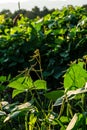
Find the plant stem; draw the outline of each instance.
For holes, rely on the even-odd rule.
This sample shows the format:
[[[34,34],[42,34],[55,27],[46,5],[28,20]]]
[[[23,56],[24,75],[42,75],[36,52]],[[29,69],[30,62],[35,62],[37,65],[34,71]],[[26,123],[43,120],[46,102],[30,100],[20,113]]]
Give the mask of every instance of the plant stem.
[[[29,130],[28,127],[28,116],[29,112],[27,112],[25,116],[25,130]]]

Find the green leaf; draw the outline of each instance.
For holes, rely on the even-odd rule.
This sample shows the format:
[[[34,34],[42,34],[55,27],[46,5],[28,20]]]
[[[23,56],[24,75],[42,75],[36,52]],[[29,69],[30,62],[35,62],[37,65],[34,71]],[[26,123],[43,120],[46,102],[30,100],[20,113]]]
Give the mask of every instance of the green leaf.
[[[5,82],[6,80],[6,76],[0,76],[0,82]]]
[[[17,90],[13,90],[12,94],[12,98],[13,98],[19,94],[24,92],[24,90],[20,90],[16,89]]]
[[[55,35],[62,34],[62,35],[65,34],[66,30],[67,29],[62,29],[64,28],[60,29],[53,30],[53,32]],[[63,39],[65,38],[61,37],[60,36],[61,40],[65,40]]]
[[[23,84],[21,84],[23,83],[17,80],[15,81],[14,81],[7,85],[10,87],[21,91],[26,89],[27,86]],[[24,78],[23,77],[23,79],[24,79]]]
[[[47,85],[45,80],[36,80],[34,83],[35,88],[33,89],[47,89]]]
[[[86,70],[83,69],[80,64],[72,64],[70,68],[69,68],[64,76],[64,87],[66,90],[80,88],[84,86],[86,82],[87,74]]]
[[[29,76],[27,77],[26,78],[24,83],[27,84],[28,88],[32,88],[33,86],[33,81],[31,77]]]
[[[31,78],[32,77],[26,76],[24,77],[20,77],[14,81],[7,85],[10,86],[8,87],[14,88],[20,91],[24,91],[22,90],[26,91],[24,90],[29,89],[33,87],[33,82]]]
[[[61,122],[66,123],[70,121],[70,118],[65,116],[61,116],[60,119]]]
[[[58,99],[59,98],[64,95],[64,90],[57,90],[55,91],[49,92],[45,94],[46,97],[54,101]]]

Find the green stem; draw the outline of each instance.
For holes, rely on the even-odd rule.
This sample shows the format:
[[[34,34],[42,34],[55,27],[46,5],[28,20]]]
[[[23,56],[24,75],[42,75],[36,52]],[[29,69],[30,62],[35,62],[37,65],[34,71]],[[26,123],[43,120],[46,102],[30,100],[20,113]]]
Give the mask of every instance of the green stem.
[[[25,130],[29,130],[28,127],[28,113],[29,115],[28,111],[25,116]]]

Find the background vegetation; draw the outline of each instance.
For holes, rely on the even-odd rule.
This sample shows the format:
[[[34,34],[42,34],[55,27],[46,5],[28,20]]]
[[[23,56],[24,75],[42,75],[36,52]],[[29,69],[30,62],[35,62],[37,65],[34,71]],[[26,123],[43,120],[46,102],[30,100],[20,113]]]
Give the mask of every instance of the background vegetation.
[[[29,19],[33,19],[37,17],[37,16],[42,17],[49,13],[51,13],[55,10],[53,9],[49,10],[47,7],[43,7],[43,8],[41,11],[36,5],[34,8],[33,7],[31,11],[25,9],[21,9],[17,10],[12,13],[9,9],[3,9],[0,13],[1,14],[5,14],[6,19],[7,18],[11,17],[9,18],[15,18],[17,14],[21,13],[22,14],[26,17],[31,18]]]
[[[20,16],[18,11],[13,14],[8,10],[1,11],[0,20],[0,81],[0,129],[17,130],[15,129],[26,130],[54,130],[58,129],[63,130],[71,130],[69,129],[78,130],[86,130],[87,120],[86,116],[87,114],[86,100],[87,78],[87,51],[86,47],[87,41],[87,13],[86,6],[82,7],[77,7],[69,6],[64,8],[61,10],[49,10],[45,7],[41,12],[38,7],[33,8],[31,12],[33,12],[32,18],[26,15],[29,11],[20,10]],[[19,17],[15,20],[15,25],[13,18],[17,12]],[[35,12],[39,12],[36,15]]]

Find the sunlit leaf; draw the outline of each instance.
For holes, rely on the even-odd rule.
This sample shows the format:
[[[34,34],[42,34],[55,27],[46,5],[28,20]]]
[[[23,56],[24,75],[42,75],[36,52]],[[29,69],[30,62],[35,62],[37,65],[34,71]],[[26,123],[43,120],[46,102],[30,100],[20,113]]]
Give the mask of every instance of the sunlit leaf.
[[[19,94],[24,92],[24,90],[20,90],[16,89],[14,90],[13,90],[12,94],[12,98],[13,98]]]
[[[80,64],[75,64],[71,65],[71,66],[67,71],[64,77],[64,87],[66,90],[71,89],[73,89],[80,88],[84,86],[86,82],[87,74],[86,70],[83,69]]]
[[[47,89],[47,85],[45,80],[36,80],[34,83],[35,88],[33,89]]]
[[[25,90],[33,87],[33,82],[31,78],[32,77],[25,76],[24,77],[20,77],[14,81],[8,84],[9,87],[16,89],[20,91],[24,91],[22,90],[26,91]],[[16,92],[15,91],[15,93],[16,93]]]
[[[60,119],[61,122],[66,123],[70,121],[70,118],[65,116],[61,116]]]

